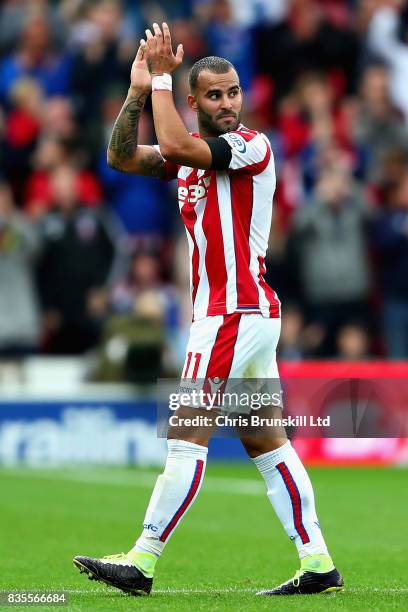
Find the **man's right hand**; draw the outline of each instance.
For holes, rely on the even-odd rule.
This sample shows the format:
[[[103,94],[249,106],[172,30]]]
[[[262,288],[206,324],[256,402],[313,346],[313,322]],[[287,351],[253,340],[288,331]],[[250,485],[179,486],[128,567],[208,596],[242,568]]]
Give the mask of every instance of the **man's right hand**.
[[[150,93],[151,91],[151,76],[148,69],[147,64],[145,57],[145,52],[140,45],[132,65],[131,72],[131,87],[139,92]]]
[[[138,145],[138,124],[146,100],[151,91],[151,76],[148,70],[145,55],[143,48],[139,48],[131,68],[131,82],[127,97],[114,125],[107,151],[107,162],[110,167],[116,170],[127,173],[160,178],[166,178],[165,161],[160,153],[155,147],[146,145]]]

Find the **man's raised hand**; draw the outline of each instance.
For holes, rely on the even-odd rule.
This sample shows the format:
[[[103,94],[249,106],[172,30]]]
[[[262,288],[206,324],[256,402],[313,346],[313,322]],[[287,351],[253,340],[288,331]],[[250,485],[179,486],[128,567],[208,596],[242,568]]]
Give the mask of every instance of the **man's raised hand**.
[[[131,72],[131,87],[135,89],[144,93],[150,93],[151,89],[151,76],[148,69],[146,58],[146,51],[141,43],[140,45],[132,65]]]
[[[166,23],[162,23],[162,31],[156,22],[153,25],[154,36],[150,30],[146,30],[146,42],[143,38],[140,42],[144,55],[147,59],[149,69],[152,76],[166,73],[170,74],[176,70],[182,63],[184,52],[183,47],[180,43],[177,48],[176,55],[173,55],[171,37],[169,28]]]

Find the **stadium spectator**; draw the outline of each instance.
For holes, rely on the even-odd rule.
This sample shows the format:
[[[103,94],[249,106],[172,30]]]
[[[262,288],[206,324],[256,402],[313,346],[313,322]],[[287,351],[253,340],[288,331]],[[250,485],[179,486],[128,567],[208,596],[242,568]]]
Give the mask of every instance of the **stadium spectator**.
[[[401,182],[406,172],[408,161],[408,155],[405,149],[396,148],[388,151],[384,154],[383,161],[381,166],[379,180],[375,192],[377,203],[380,205],[389,201],[390,195],[394,187]]]
[[[251,33],[248,27],[238,23],[234,19],[230,0],[211,0],[209,4],[208,22],[206,30],[206,37],[209,47],[209,54],[222,57],[228,57],[232,63],[236,66],[240,76],[240,82],[243,89],[248,90],[251,84],[254,69],[253,64],[254,58],[251,52],[252,44],[252,40]]]
[[[288,8],[288,0],[247,0],[245,3],[240,0],[230,0],[231,8],[234,21],[241,25],[253,27],[254,25],[262,23],[275,23],[280,22],[286,16]],[[197,0],[197,4],[202,5],[207,3]]]
[[[6,117],[0,105],[0,177],[2,180],[5,176],[6,165],[7,149],[5,130]]]
[[[163,306],[164,318],[169,328],[177,328],[177,295],[171,285],[166,285],[163,280],[163,271],[159,251],[152,249],[142,249],[135,252],[131,258],[127,276],[113,286],[110,300],[112,309],[116,312],[128,312],[132,309],[134,301],[138,294],[143,291],[155,291],[159,298],[160,302]]]
[[[299,76],[309,71],[324,71],[332,81],[340,95],[353,90],[356,84],[356,75],[360,45],[358,38],[350,26],[344,24],[340,27],[329,22],[316,0],[290,0],[287,18],[277,25],[263,24],[256,29],[255,40],[257,72],[270,75],[275,85],[275,99],[278,100],[291,92]]]
[[[404,4],[399,0],[380,0],[379,5],[372,18],[368,32],[368,47],[371,52],[385,61],[390,69],[390,93],[396,107],[403,113],[406,123],[408,123],[408,97],[406,85],[408,74],[408,54],[406,14],[404,15],[405,19],[401,19],[402,15],[400,11]]]
[[[178,348],[180,321],[180,299],[176,287],[164,281],[164,271],[159,250],[152,248],[141,248],[135,252],[131,258],[128,272],[126,276],[113,285],[110,297],[110,307],[113,312],[123,314],[132,312],[134,304],[140,294],[148,291],[154,293],[159,304],[162,314],[161,318],[166,332],[169,344],[176,358]]]
[[[364,361],[370,359],[370,338],[366,328],[362,325],[356,322],[352,322],[340,328],[336,338],[337,350],[336,358],[343,361]]]
[[[37,141],[41,128],[42,91],[35,79],[23,78],[18,80],[13,84],[10,96],[11,107],[7,117],[5,129],[5,144],[7,151],[4,170],[17,196],[21,196],[22,188],[29,169],[29,160]]]
[[[54,52],[51,36],[50,25],[45,14],[39,12],[27,13],[17,48],[5,57],[0,65],[0,100],[7,104],[9,100],[9,95],[16,80],[25,76],[36,79],[47,96],[68,94],[69,90],[69,83],[70,59],[67,53],[60,56]]]
[[[302,293],[305,299],[310,322],[320,322],[325,328],[325,340],[322,351],[327,354],[333,354],[333,341],[338,328],[353,319],[360,318],[366,320],[368,313],[367,303],[370,278],[366,249],[366,228],[369,218],[369,212],[361,191],[356,188],[345,170],[338,166],[324,169],[315,192],[314,200],[303,207],[296,216],[294,222],[294,236],[296,241]]]
[[[39,250],[39,242],[38,237],[34,229],[15,208],[10,187],[5,183],[0,183],[0,332],[0,356],[17,356],[37,350],[40,333],[40,316],[38,298],[35,286],[33,265]]]
[[[39,263],[38,278],[45,318],[45,350],[49,352],[73,354],[81,353],[95,345],[99,337],[101,319],[104,315],[105,288],[114,264],[118,240],[114,233],[113,225],[101,210],[85,208],[79,200],[76,171],[69,165],[56,168],[51,177],[51,186],[54,199],[54,209],[40,219],[39,225],[44,244],[43,253]]]
[[[133,299],[130,310],[119,314],[113,314],[107,318],[103,330],[101,345],[98,351],[94,370],[91,376],[94,381],[129,382],[143,384],[155,384],[157,379],[166,375],[165,364],[166,334],[163,322],[164,310],[160,294],[155,289],[140,291]]]
[[[66,144],[71,146],[78,145],[78,126],[75,121],[72,102],[71,98],[62,96],[53,96],[45,101],[42,116],[42,130],[48,135],[63,139]]]
[[[92,129],[97,129],[101,115],[101,105],[105,93],[112,83],[117,83],[126,89],[128,79],[129,65],[133,58],[134,52],[134,45],[129,45],[124,28],[124,16],[120,2],[115,2],[111,0],[102,0],[87,4],[85,18],[82,26],[86,33],[82,38],[78,37],[72,63],[71,78],[72,93],[75,101],[76,112],[79,120],[83,123],[83,130],[90,139]]]
[[[368,181],[378,183],[387,152],[396,149],[407,149],[408,145],[407,132],[402,117],[394,108],[389,95],[389,72],[384,65],[375,64],[367,67],[362,76],[360,103],[354,116],[353,127],[353,135],[355,140],[364,150],[366,166],[366,176]]]
[[[278,347],[279,358],[288,361],[298,361],[312,357],[317,351],[324,336],[324,331],[318,324],[314,324],[306,326],[302,310],[296,305],[290,304],[283,310],[282,317],[282,325],[280,341]]]
[[[174,23],[174,34],[177,39],[182,41],[186,56],[187,61],[193,64],[195,60],[201,56],[209,53],[208,44],[203,32],[204,28],[203,27],[204,21],[197,19],[183,19],[179,18]],[[182,87],[183,84],[182,77],[179,76],[178,81],[178,86]]]
[[[32,172],[26,178],[24,198],[25,210],[30,217],[35,218],[50,210],[54,201],[54,195],[52,189],[51,175],[59,166],[70,165],[76,157],[70,153],[68,146],[63,140],[45,132],[38,144],[31,159]],[[99,206],[103,198],[101,186],[98,179],[92,171],[85,169],[79,169],[76,174],[76,182],[80,201],[86,206]]]
[[[398,183],[390,186],[385,208],[380,213],[373,229],[373,241],[379,257],[380,273],[379,277],[383,300],[384,327],[387,353],[389,357],[400,359],[408,359],[408,169]]]
[[[303,173],[303,188],[307,198],[310,194],[323,169],[328,165],[333,166],[340,164],[347,167],[350,172],[357,173],[359,168],[358,155],[347,131],[340,128],[342,118],[339,113],[335,117],[334,102],[335,93],[324,76],[317,74],[307,74],[300,78],[297,84],[303,119],[307,126],[308,138],[299,154]]]
[[[0,52],[5,54],[12,50],[24,27],[28,15],[33,14],[43,14],[50,26],[53,41],[58,49],[64,46],[66,32],[63,13],[60,6],[56,6],[57,3],[44,0],[3,0],[0,15]],[[76,3],[70,0],[71,5]],[[57,4],[63,4],[63,2]]]

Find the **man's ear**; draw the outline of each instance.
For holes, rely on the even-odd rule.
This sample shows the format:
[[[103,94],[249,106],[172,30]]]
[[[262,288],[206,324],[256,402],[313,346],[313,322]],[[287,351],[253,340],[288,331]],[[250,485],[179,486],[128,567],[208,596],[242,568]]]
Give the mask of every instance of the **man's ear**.
[[[197,103],[195,96],[191,95],[188,95],[187,100],[188,106],[195,112],[197,112],[198,108]]]

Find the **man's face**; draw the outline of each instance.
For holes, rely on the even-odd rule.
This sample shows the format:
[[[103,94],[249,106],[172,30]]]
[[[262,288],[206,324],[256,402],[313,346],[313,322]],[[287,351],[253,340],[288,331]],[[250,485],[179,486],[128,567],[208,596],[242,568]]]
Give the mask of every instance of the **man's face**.
[[[197,112],[198,121],[200,128],[207,136],[217,136],[224,133],[236,130],[240,123],[242,104],[242,91],[239,84],[239,79],[235,70],[232,69],[227,72],[222,74],[216,74],[206,70],[202,71],[198,77],[197,88],[193,95],[189,96],[188,101],[191,108]]]

